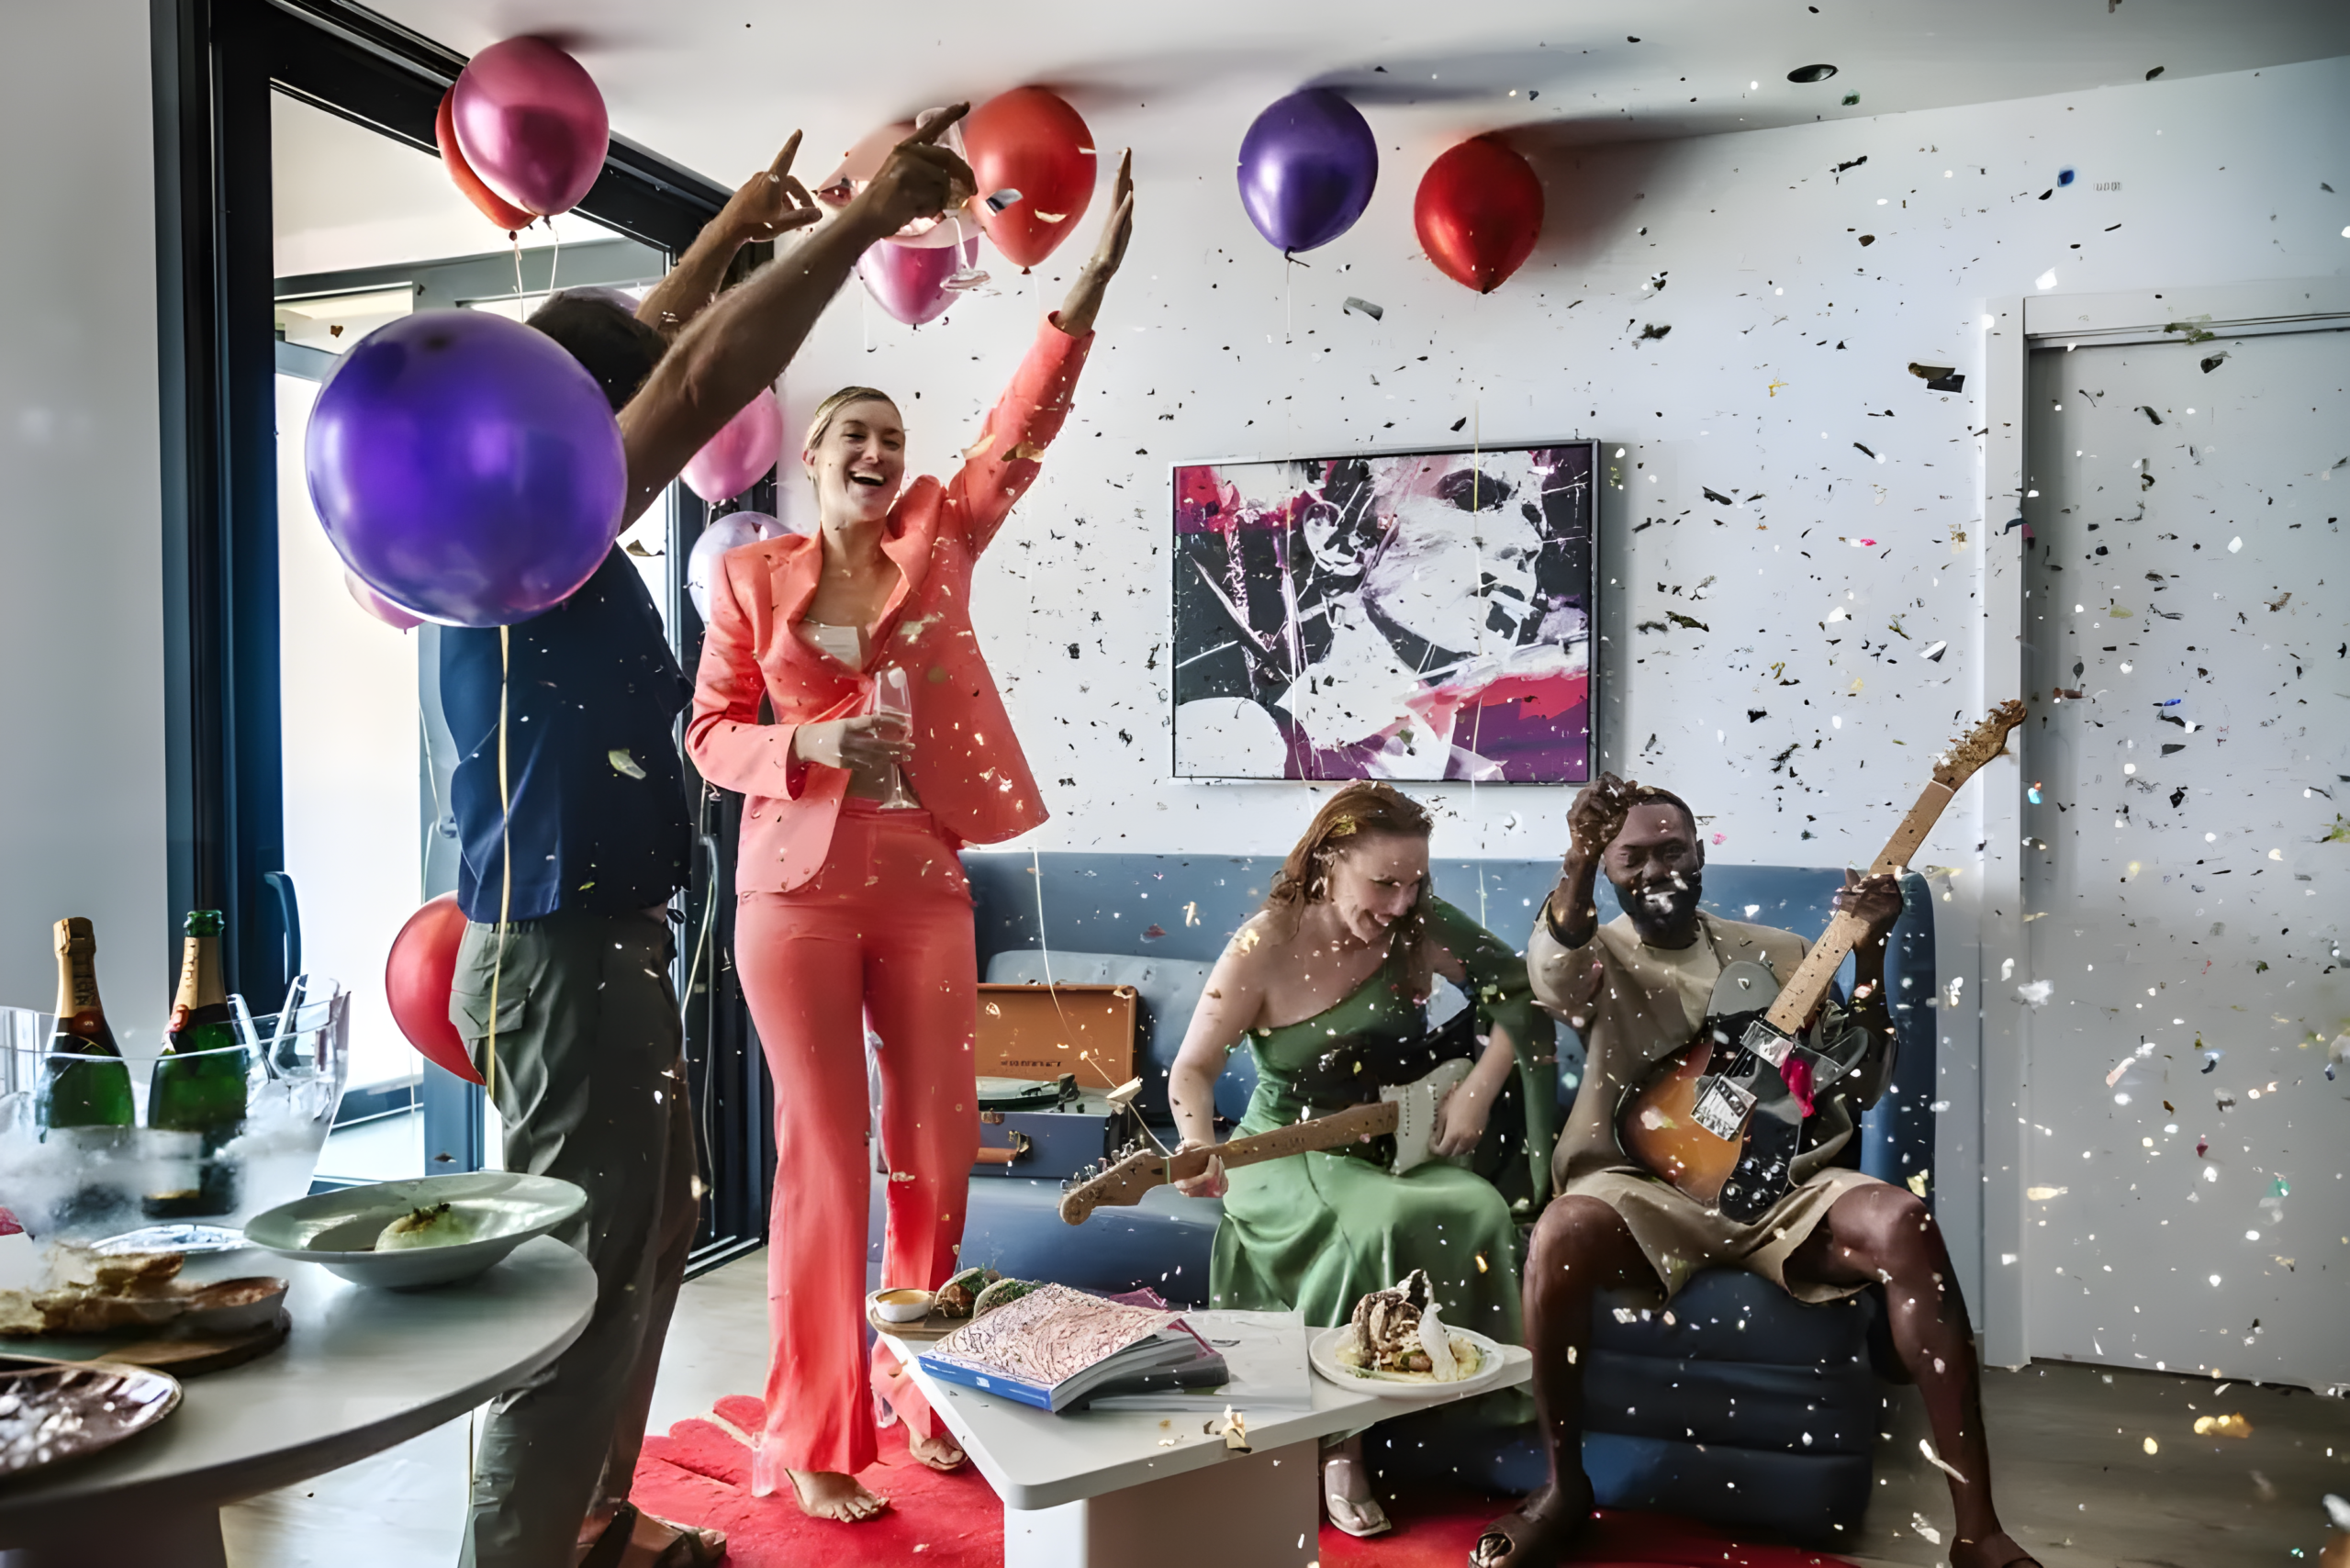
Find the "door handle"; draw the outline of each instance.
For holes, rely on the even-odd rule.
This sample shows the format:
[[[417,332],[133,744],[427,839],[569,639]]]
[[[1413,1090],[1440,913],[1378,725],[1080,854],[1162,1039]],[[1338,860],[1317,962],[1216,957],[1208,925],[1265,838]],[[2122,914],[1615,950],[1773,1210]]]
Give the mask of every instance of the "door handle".
[[[280,869],[263,873],[261,880],[274,896],[283,933],[284,974],[289,981],[302,972],[302,949],[297,894],[290,872]]]

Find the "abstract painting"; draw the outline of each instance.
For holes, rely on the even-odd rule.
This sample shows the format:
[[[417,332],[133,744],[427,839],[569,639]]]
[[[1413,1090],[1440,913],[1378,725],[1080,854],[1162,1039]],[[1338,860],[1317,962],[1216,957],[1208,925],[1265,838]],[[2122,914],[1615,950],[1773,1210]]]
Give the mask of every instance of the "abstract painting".
[[[1583,442],[1508,448],[1178,465],[1173,471],[1175,773],[1178,777],[1574,783],[1590,778],[1596,443]]]

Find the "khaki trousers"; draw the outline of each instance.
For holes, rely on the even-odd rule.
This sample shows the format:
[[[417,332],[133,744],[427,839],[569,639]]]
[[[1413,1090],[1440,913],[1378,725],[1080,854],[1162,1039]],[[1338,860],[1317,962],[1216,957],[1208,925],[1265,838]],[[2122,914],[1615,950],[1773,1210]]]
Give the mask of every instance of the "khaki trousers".
[[[494,965],[498,992],[494,1092],[505,1131],[505,1167],[574,1182],[588,1194],[585,1210],[556,1237],[583,1255],[599,1276],[598,1302],[587,1327],[556,1361],[495,1401],[477,1457],[463,1562],[466,1568],[569,1568],[581,1523],[590,1512],[628,1497],[665,1338],[699,1218],[693,1185],[696,1158],[677,1006],[668,974],[673,949],[667,924],[643,914],[561,913],[507,925],[502,956],[495,925],[469,924],[461,947],[450,1014],[486,1073]]]

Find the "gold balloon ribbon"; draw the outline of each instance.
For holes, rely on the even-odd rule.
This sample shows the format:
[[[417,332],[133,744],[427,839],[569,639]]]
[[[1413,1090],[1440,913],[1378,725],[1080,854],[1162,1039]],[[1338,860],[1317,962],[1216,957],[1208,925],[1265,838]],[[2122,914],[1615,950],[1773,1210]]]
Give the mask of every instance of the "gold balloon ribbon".
[[[501,803],[500,837],[501,879],[500,913],[495,940],[489,1024],[486,1047],[486,1089],[494,1105],[497,1064],[496,1054],[503,953],[510,914],[511,885],[510,842],[510,790],[509,778],[509,698],[510,666],[510,628],[500,625],[501,683],[498,741],[498,772]]]

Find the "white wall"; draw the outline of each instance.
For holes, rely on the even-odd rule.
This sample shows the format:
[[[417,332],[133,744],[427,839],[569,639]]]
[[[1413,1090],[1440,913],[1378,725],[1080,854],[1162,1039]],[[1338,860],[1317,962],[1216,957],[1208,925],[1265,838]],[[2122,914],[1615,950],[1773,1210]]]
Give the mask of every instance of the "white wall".
[[[0,227],[0,517],[6,529],[7,570],[0,575],[0,727],[8,757],[0,789],[0,1002],[48,1009],[56,990],[49,925],[62,914],[87,914],[99,929],[102,981],[118,1034],[152,1040],[168,1001],[159,438],[152,129],[148,7],[140,0],[0,7],[0,141],[18,150],[3,176],[8,221]]]
[[[1308,813],[1294,787],[1180,783],[1168,776],[1169,462],[1594,434],[1625,449],[1604,528],[1605,764],[1676,788],[1699,806],[1718,860],[1820,865],[1868,860],[1923,780],[1930,751],[2009,692],[1981,689],[1986,550],[2014,552],[2012,497],[1983,507],[1983,315],[1993,299],[2039,292],[2094,292],[2338,274],[2350,261],[2350,60],[1858,121],[1589,151],[1527,149],[1544,175],[1551,216],[1536,259],[1494,296],[1480,297],[1440,276],[1416,251],[1409,209],[1419,174],[1450,138],[1404,140],[1373,110],[1386,167],[1364,220],[1292,274],[1248,224],[1233,191],[1233,151],[1260,101],[1235,95],[1182,114],[1095,113],[1097,145],[1136,144],[1139,225],[1070,424],[980,577],[975,616],[1055,816],[1019,848],[1279,853]],[[786,380],[794,425],[834,386],[857,381],[899,390],[919,465],[949,465],[1077,255],[912,333],[851,294],[837,302]],[[1977,1084],[1973,1007],[1948,1014],[1941,1186],[1970,1292],[1980,1293],[1975,1194],[1982,1099],[2006,1105],[2014,1086]],[[1550,856],[1562,847],[1569,790],[1440,786],[1440,855]],[[1985,785],[1959,798],[1916,862],[1957,868],[1941,926],[1942,974],[1980,989],[1975,903]],[[1970,377],[1963,396],[1928,393],[1908,364],[1954,364]],[[1636,632],[1671,609],[1710,628]],[[1348,295],[1384,306],[1381,322],[1340,312]],[[2159,1290],[2169,1276],[2153,1269],[2113,1288]],[[1995,763],[1986,786],[2012,792],[2012,764]]]

